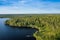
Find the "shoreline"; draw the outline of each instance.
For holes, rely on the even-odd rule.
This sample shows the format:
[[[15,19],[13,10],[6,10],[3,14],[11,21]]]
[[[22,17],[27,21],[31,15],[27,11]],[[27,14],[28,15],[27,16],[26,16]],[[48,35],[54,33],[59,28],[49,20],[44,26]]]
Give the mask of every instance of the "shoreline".
[[[36,31],[32,36],[36,38],[36,40],[39,40],[37,39],[41,40],[39,36],[39,39],[37,35],[36,35],[39,30],[39,29],[36,28],[31,26],[27,27],[29,26],[20,26],[22,27],[18,26],[11,26],[7,24],[4,25],[6,25],[13,28],[29,28],[36,29]]]

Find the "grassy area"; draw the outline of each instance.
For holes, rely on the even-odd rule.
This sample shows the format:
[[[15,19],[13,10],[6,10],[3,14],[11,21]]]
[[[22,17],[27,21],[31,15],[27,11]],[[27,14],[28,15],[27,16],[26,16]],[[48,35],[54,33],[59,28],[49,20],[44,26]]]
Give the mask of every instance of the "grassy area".
[[[15,18],[15,16],[11,18],[11,19],[6,21],[5,24],[6,24],[13,27],[25,27],[23,26],[28,27],[36,28],[40,31],[37,31],[32,35],[35,36],[37,40],[60,40],[60,15],[53,15],[49,14],[51,15],[31,15],[27,16],[25,15],[24,17],[20,16],[16,16]]]

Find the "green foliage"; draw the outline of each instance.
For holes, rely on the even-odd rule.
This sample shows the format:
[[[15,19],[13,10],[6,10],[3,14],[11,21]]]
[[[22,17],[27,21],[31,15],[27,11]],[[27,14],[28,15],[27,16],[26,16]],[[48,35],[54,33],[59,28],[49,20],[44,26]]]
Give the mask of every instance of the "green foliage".
[[[23,27],[23,26],[27,27],[31,26],[30,27],[39,29],[40,30],[33,35],[38,39],[36,40],[56,40],[60,39],[60,15],[44,15],[40,16],[42,15],[38,15],[36,16],[30,16],[18,17],[14,17],[9,20],[6,21],[6,24],[14,27]]]

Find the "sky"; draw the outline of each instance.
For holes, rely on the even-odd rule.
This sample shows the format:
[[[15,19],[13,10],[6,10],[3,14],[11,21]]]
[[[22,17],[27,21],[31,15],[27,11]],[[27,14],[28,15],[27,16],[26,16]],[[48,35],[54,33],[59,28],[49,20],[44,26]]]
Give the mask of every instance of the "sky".
[[[30,14],[34,13],[34,14],[47,13],[60,13],[60,0],[0,0],[0,14],[29,14],[30,12]]]

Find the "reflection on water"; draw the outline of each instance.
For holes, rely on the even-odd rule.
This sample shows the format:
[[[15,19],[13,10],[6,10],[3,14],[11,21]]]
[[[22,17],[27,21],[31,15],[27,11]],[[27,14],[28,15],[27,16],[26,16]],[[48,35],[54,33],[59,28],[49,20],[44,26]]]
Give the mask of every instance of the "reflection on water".
[[[36,30],[37,29],[27,28],[13,28],[5,25],[4,22],[9,18],[0,18],[0,40],[36,40],[36,38],[32,36],[34,32],[35,34]],[[27,35],[30,35],[28,38]]]

